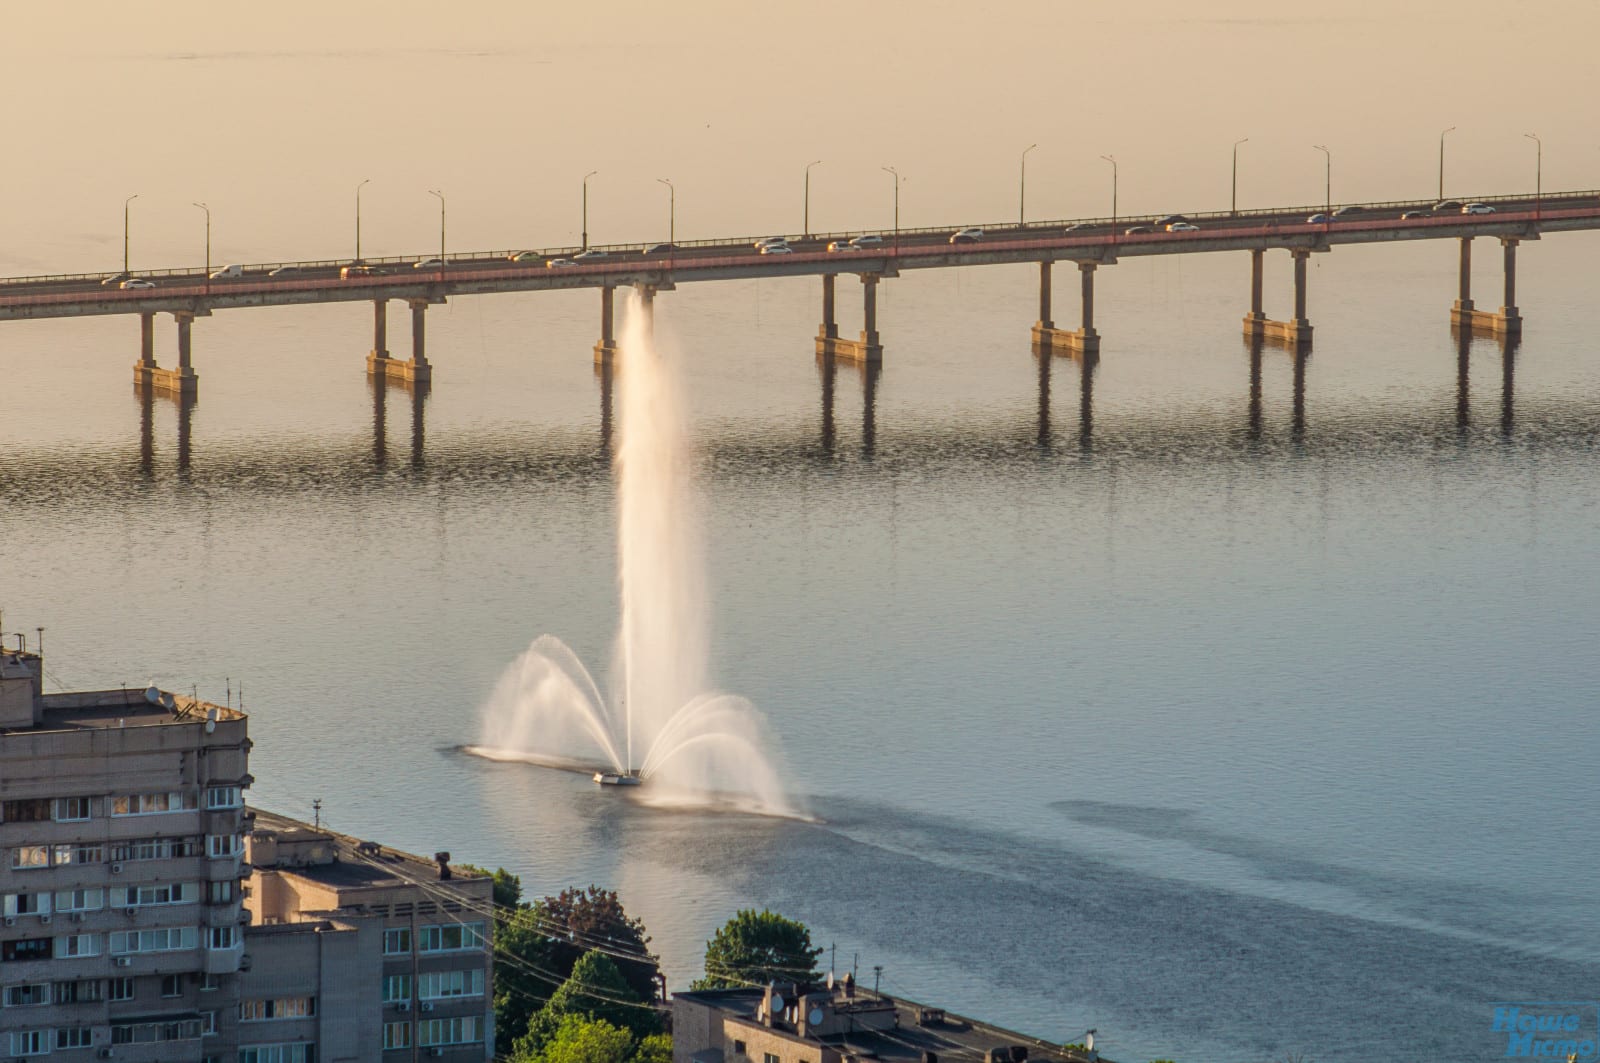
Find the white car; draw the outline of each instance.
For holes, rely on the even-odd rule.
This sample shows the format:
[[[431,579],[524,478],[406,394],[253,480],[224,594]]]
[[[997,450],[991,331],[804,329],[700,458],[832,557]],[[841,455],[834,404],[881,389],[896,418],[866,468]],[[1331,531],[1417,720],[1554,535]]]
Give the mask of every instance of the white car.
[[[756,251],[763,251],[770,246],[787,246],[787,239],[784,237],[775,237],[762,238],[755,242],[753,246]]]
[[[858,247],[863,247],[883,244],[883,239],[880,235],[874,234],[864,234],[852,238],[849,242]]]
[[[827,246],[828,252],[859,252],[863,250],[861,246],[847,241],[832,241]]]
[[[209,274],[210,279],[220,279],[239,278],[243,277],[244,273],[243,267],[238,264],[230,264],[222,267]]]
[[[1461,208],[1461,213],[1477,215],[1486,214],[1491,214],[1495,212],[1493,206],[1478,202],[1470,202],[1465,204]]]
[[[578,264],[571,259],[562,257],[549,260],[546,264],[546,268],[563,268],[574,267]]]
[[[443,268],[445,264],[443,260],[437,257],[430,257],[418,261],[413,264],[413,269],[439,269]]]
[[[768,244],[760,248],[760,253],[764,255],[775,254],[787,254],[792,253],[792,249],[785,243],[778,243],[774,244]]]
[[[120,282],[119,287],[124,290],[147,289],[152,289],[156,287],[154,283],[148,280],[140,278],[131,278]]]
[[[298,272],[298,268],[293,265],[285,265],[272,269],[269,273],[269,277],[276,277],[296,273]]]
[[[1168,224],[1166,227],[1166,232],[1192,232],[1199,231],[1199,227],[1190,223],[1181,221]]]

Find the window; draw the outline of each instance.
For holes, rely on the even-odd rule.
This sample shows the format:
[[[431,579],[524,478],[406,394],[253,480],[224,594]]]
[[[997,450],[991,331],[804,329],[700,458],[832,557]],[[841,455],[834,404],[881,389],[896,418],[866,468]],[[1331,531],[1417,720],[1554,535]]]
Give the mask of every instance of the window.
[[[773,1053],[764,1053],[764,1058],[763,1056],[764,1063],[780,1063],[780,1059],[778,1055]]]
[[[127,862],[199,856],[200,849],[198,840],[194,838],[153,838],[134,840],[115,844],[112,848],[112,861]]]
[[[277,1019],[291,1019],[315,1016],[315,998],[310,996],[249,1000],[240,1003],[240,1021],[263,1021]]]
[[[225,786],[221,787],[212,787],[207,790],[206,805],[207,809],[228,809],[241,807],[242,803],[240,787],[235,786]]]
[[[49,958],[52,951],[52,938],[43,938],[23,939],[0,942],[0,962],[17,962]]]
[[[93,1031],[91,1027],[81,1026],[66,1028],[56,1028],[55,1047],[59,1049],[66,1049],[86,1047],[91,1047],[93,1043]]]
[[[58,1004],[97,1002],[104,999],[103,984],[98,978],[90,980],[66,981],[54,983],[54,1001]]]
[[[100,910],[104,907],[104,891],[100,888],[81,889],[57,891],[54,896],[54,908],[59,912],[89,911]]]
[[[184,1019],[180,1020],[165,1020],[143,1021],[111,1025],[111,1044],[116,1045],[152,1043],[179,1040],[194,1039],[201,1036],[201,1023],[199,1019]]]
[[[226,950],[235,947],[236,939],[236,928],[232,926],[208,927],[207,948],[213,950]]]
[[[237,1063],[315,1063],[315,1045],[306,1043],[281,1043],[240,1048],[238,1052]]]
[[[216,1035],[219,1031],[218,1023],[220,1012],[214,1010],[201,1013],[202,1027],[202,1035]]]
[[[78,958],[98,956],[101,951],[100,934],[89,933],[66,936],[55,938],[55,958]]]
[[[418,950],[423,952],[474,949],[483,948],[483,923],[431,925],[419,928],[419,941]]]
[[[119,795],[112,798],[112,816],[150,815],[196,809],[197,805],[195,794],[178,791],[171,792]]]
[[[0,914],[7,916],[46,914],[50,912],[50,893],[24,893],[22,894],[7,894],[0,898]]]
[[[483,996],[484,987],[484,973],[482,969],[432,972],[421,974],[418,979],[418,996],[422,999],[436,999],[456,997]]]
[[[52,815],[52,802],[48,799],[23,799],[0,802],[0,819],[6,822],[42,822],[50,820]]]
[[[234,899],[234,888],[235,884],[233,880],[210,881],[208,885],[207,898],[208,902],[214,904],[228,904]]]
[[[182,997],[183,992],[183,979],[181,974],[170,974],[162,977],[161,988],[161,997],[166,998]]]
[[[10,1051],[13,1056],[39,1055],[50,1051],[50,1031],[42,1029],[27,1031],[13,1031],[10,1040]]]
[[[6,987],[0,999],[0,1004],[7,1008],[31,1006],[47,1004],[53,1002],[50,983],[37,983],[11,986]]]
[[[129,977],[111,978],[108,983],[108,999],[112,1001],[127,1001],[135,998],[134,978]]]
[[[746,1043],[741,1040],[734,1040],[734,1050],[735,1054],[742,1056],[746,1054]]]
[[[383,1001],[387,1003],[411,998],[411,975],[402,974],[386,976],[383,981]]]
[[[207,856],[211,858],[229,857],[238,855],[243,851],[239,835],[210,835],[206,836]]]
[[[412,1041],[412,1027],[410,1022],[385,1022],[383,1029],[383,1049],[388,1050],[410,1048]]]
[[[140,953],[184,950],[197,948],[198,932],[196,927],[172,927],[136,931],[112,932],[109,936],[109,951],[114,954]]]
[[[207,972],[202,975],[200,990],[203,992],[214,992],[221,988],[221,978],[216,974]]]
[[[54,805],[54,819],[59,822],[77,821],[88,820],[91,816],[91,799],[87,797],[56,798]]]
[[[53,862],[55,866],[94,864],[103,863],[103,847],[97,843],[66,843],[53,846]]]
[[[418,1023],[418,1043],[425,1047],[431,1046],[475,1043],[483,1040],[482,1021],[477,1015],[460,1017],[423,1020]]]
[[[411,937],[409,928],[392,928],[384,931],[383,950],[385,955],[405,954],[411,952]]]
[[[199,890],[197,883],[177,883],[165,885],[150,885],[112,889],[112,907],[126,907],[195,903]]]
[[[50,847],[43,845],[27,845],[18,847],[13,851],[12,868],[19,870],[43,868],[49,867]]]

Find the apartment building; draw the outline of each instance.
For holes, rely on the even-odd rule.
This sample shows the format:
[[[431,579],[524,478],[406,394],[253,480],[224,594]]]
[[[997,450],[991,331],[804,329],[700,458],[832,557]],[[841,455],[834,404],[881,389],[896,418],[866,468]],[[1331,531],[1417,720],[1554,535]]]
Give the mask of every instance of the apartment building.
[[[242,712],[165,692],[117,690],[43,694],[41,657],[20,650],[0,652],[0,1059],[46,1056],[61,1063],[110,1058],[135,1063],[231,1063],[239,1013],[239,972],[243,954],[242,861],[249,741]]]
[[[479,1063],[494,1058],[492,879],[454,874],[446,852],[430,860],[259,810],[246,843],[246,859],[254,873],[246,907],[254,918],[245,935],[250,968],[240,976],[238,1063],[331,1063],[344,1060],[377,1063],[440,1059]]]
[[[673,1063],[941,1063],[1090,1063],[1098,1059],[1090,1036],[1087,1048],[1070,1048],[924,1005],[857,988],[849,976],[835,985],[830,977],[829,985],[781,984],[760,988],[680,992],[673,995]]]

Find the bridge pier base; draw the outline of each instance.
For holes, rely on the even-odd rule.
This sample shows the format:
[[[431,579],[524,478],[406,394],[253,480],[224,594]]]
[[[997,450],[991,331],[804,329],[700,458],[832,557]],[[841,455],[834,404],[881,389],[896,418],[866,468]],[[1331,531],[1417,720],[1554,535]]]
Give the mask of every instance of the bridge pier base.
[[[192,366],[192,326],[196,313],[179,311],[173,315],[177,325],[177,341],[179,364],[176,369],[160,367],[156,362],[153,349],[153,314],[141,314],[141,357],[134,367],[134,381],[137,389],[176,395],[181,398],[192,399],[197,396],[198,378]]]
[[[593,348],[596,366],[610,366],[618,349],[614,329],[614,288],[609,285],[601,286],[601,327],[600,338]]]
[[[1032,338],[1034,351],[1073,354],[1098,354],[1100,339],[1094,325],[1094,278],[1097,264],[1092,262],[1079,262],[1081,297],[1081,327],[1077,330],[1065,330],[1056,328],[1050,318],[1051,263],[1041,263],[1040,292],[1040,320],[1033,325]]]
[[[1306,316],[1307,296],[1306,265],[1310,254],[1308,250],[1292,249],[1294,288],[1294,304],[1293,317],[1288,320],[1276,320],[1265,317],[1262,304],[1262,285],[1264,266],[1264,251],[1257,249],[1252,250],[1251,311],[1243,318],[1244,334],[1249,339],[1262,338],[1295,348],[1310,346],[1312,339],[1312,326]]]
[[[863,328],[858,341],[837,336],[837,325],[833,318],[833,276],[824,277],[824,319],[816,340],[816,354],[871,365],[880,365],[882,358],[882,347],[877,325],[877,286],[881,278],[879,274],[860,274],[863,294]]]
[[[1514,237],[1503,237],[1504,298],[1502,304],[1497,311],[1476,310],[1470,295],[1471,237],[1463,237],[1460,241],[1460,294],[1451,311],[1451,325],[1456,328],[1500,337],[1520,335],[1522,322],[1515,298],[1516,249],[1519,239]]]
[[[431,300],[424,298],[406,300],[412,314],[412,358],[408,361],[393,358],[387,348],[387,300],[374,300],[374,348],[367,357],[368,374],[388,380],[411,384],[431,382],[431,365],[427,360],[425,350],[426,334],[426,309]]]

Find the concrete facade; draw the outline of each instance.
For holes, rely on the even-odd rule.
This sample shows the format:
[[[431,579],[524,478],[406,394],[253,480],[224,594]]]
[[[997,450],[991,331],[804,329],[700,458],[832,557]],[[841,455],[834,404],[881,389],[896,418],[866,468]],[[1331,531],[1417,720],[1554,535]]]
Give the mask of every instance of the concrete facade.
[[[125,690],[43,694],[41,657],[23,652],[0,653],[0,1005],[0,1058],[24,1057],[45,1052],[62,1062],[110,1058],[137,1063],[197,1063],[228,1058],[238,1015],[238,975],[243,955],[241,833],[248,819],[243,802],[250,745],[243,713],[187,697]]]

